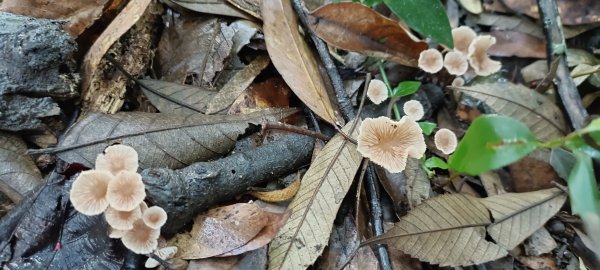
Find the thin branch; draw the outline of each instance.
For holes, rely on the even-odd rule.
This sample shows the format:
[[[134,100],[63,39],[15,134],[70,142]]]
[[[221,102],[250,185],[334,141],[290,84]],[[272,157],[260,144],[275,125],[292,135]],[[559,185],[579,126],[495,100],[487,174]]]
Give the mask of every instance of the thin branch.
[[[544,31],[547,43],[547,59],[549,67],[555,58],[560,58],[558,65],[555,84],[556,88],[574,129],[579,129],[583,127],[588,114],[583,105],[577,88],[569,72],[566,60],[566,47],[561,20],[559,16],[556,0],[537,0],[541,19],[542,19]]]
[[[265,121],[261,123],[262,131],[265,131],[271,129],[281,130],[299,134],[308,136],[319,139],[325,141],[331,140],[330,139],[330,137],[321,133],[317,132],[307,129],[288,124],[277,122],[269,122]]]

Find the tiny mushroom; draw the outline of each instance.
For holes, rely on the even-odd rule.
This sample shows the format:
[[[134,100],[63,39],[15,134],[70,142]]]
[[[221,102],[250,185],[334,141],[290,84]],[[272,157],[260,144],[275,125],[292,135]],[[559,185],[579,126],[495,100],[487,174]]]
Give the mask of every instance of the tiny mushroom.
[[[167,218],[167,214],[163,209],[163,208],[156,206],[152,206],[143,212],[143,220],[148,227],[155,229],[160,229],[166,222]]]
[[[155,253],[157,256],[163,260],[167,260],[171,258],[177,253],[178,249],[176,246],[170,246],[158,249]],[[144,266],[147,268],[152,268],[156,267],[160,265],[160,263],[152,258],[148,258]]]
[[[417,158],[422,157],[426,150],[426,146],[421,129],[417,123],[408,117],[402,117],[400,121],[394,121],[384,116],[376,118],[366,118],[360,126],[359,131],[357,150],[365,157],[393,173],[402,172],[405,168],[408,157]]]
[[[96,160],[95,166],[97,170],[104,170],[108,171],[114,175],[116,175],[121,171],[127,171],[136,172],[138,168],[138,155],[136,151],[132,147],[124,145],[118,144],[110,146],[105,149],[103,154],[99,154]]]
[[[387,87],[383,81],[376,79],[374,79],[370,81],[367,91],[367,95],[370,100],[375,104],[379,104],[384,101],[388,98],[388,91]]]
[[[464,86],[465,81],[464,80],[464,79],[460,77],[456,77],[456,79],[455,77],[451,84],[454,87],[459,87]]]
[[[424,117],[424,109],[422,105],[419,101],[415,100],[411,100],[404,103],[403,108],[405,115],[410,118],[414,121],[417,121]]]
[[[429,73],[436,73],[443,68],[443,56],[438,50],[434,49],[429,49],[421,52],[418,61],[418,66],[423,70]]]
[[[447,155],[453,153],[455,150],[457,146],[458,142],[455,133],[448,129],[443,128],[439,130],[438,130],[435,135],[434,137],[434,141],[436,148],[443,152],[443,153]]]
[[[467,59],[463,53],[457,51],[454,51],[446,53],[444,60],[444,66],[450,75],[463,75],[468,70],[469,64]]]
[[[96,215],[101,213],[108,207],[109,203],[106,198],[109,183],[115,178],[109,173],[105,171],[93,170],[89,170],[80,173],[80,174],[73,183],[70,192],[70,201],[75,209],[85,215]]]
[[[146,196],[144,184],[140,175],[134,172],[122,171],[108,185],[107,199],[111,207],[120,211],[130,211],[139,206],[145,197]]]
[[[484,35],[475,38],[472,42],[469,47],[468,54],[468,60],[471,66],[477,75],[482,76],[487,76],[500,70],[501,66],[501,62],[493,60],[488,56],[487,51],[492,45],[496,43],[496,39],[493,37],[488,35]]]
[[[476,32],[469,27],[467,26],[462,26],[452,30],[452,35],[454,43],[454,49],[466,55],[468,51],[469,46],[473,40],[477,36]]]
[[[157,248],[158,244],[158,239],[160,235],[160,230],[150,228],[140,219],[133,224],[133,229],[129,230],[126,234],[122,236],[121,240],[125,246],[132,251],[137,254],[147,254],[153,252]]]
[[[109,238],[113,238],[114,239],[123,237],[128,231],[129,230],[122,230],[116,229],[112,227],[110,227],[109,230]]]
[[[136,207],[136,208],[130,211],[119,211],[111,207],[108,207],[105,212],[105,218],[108,223],[112,228],[120,230],[129,230],[133,228],[133,223],[142,217],[142,212],[140,207]]]

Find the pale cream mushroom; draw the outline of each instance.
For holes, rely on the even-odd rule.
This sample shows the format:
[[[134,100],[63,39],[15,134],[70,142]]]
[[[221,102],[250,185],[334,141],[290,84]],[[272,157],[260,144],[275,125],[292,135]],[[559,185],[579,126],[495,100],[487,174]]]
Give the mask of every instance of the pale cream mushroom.
[[[457,51],[453,51],[446,53],[444,60],[444,66],[450,75],[457,75],[459,76],[465,74],[468,69],[469,65],[468,61],[466,57],[463,53]]]
[[[468,51],[469,46],[473,40],[477,36],[476,32],[469,27],[465,26],[461,26],[452,30],[452,35],[454,43],[454,49],[466,55]]]
[[[114,175],[116,175],[121,171],[125,171],[136,172],[138,168],[138,155],[136,151],[131,147],[124,145],[117,144],[110,146],[105,149],[103,154],[99,154],[96,160],[95,166],[97,170],[104,170],[108,171]]]
[[[436,73],[443,68],[443,56],[438,50],[434,49],[429,49],[421,52],[418,61],[418,67],[425,71],[429,73]]]
[[[501,69],[501,62],[493,60],[488,56],[487,51],[497,40],[493,37],[488,35],[484,35],[475,38],[470,45],[469,48],[467,57],[470,64],[476,74],[480,76],[487,76],[496,72]]]
[[[439,130],[438,130],[434,136],[434,141],[436,148],[443,152],[443,153],[447,155],[453,153],[457,147],[458,141],[456,136],[455,133],[448,129],[443,128]]]
[[[105,212],[105,218],[108,224],[113,228],[120,230],[129,230],[133,228],[133,223],[142,217],[142,212],[140,207],[136,207],[136,208],[130,211],[120,211],[115,209],[111,207],[108,207]]]
[[[405,115],[410,118],[414,121],[417,121],[422,119],[424,115],[424,109],[422,105],[419,101],[415,100],[411,100],[404,103],[403,108]]]
[[[111,207],[120,211],[130,211],[139,206],[145,197],[146,195],[145,188],[140,175],[134,172],[122,171],[108,185],[107,199]]]
[[[374,79],[370,81],[367,91],[367,95],[370,100],[375,104],[379,104],[384,101],[388,98],[388,91],[387,87],[383,81],[375,79]]]
[[[133,228],[126,233],[126,234],[122,236],[121,240],[125,246],[132,251],[137,254],[148,254],[152,252],[157,248],[158,244],[158,238],[160,235],[160,230],[150,228],[140,219],[134,223]]]
[[[71,203],[76,210],[85,215],[97,215],[103,212],[108,207],[109,203],[106,198],[109,182],[111,182],[114,177],[109,173],[105,171],[94,170],[82,171],[73,183],[70,192],[70,199]]]
[[[143,212],[142,218],[146,225],[154,229],[160,229],[166,222],[167,218],[167,214],[164,210],[163,208],[156,206],[152,206]]]

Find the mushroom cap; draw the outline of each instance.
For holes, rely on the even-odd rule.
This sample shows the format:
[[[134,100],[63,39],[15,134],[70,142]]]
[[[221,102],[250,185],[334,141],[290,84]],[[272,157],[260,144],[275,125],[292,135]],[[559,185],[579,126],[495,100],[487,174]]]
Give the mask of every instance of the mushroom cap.
[[[118,144],[117,145],[113,145],[106,148],[103,153],[98,155],[96,161],[95,165],[97,170],[104,170],[108,171],[114,175],[116,175],[121,171],[125,170],[127,171],[136,172],[138,168],[138,155],[136,151],[132,147],[124,145]]]
[[[143,212],[143,214],[142,218],[146,225],[154,229],[160,229],[166,222],[167,218],[167,214],[164,210],[163,208],[156,206],[152,206]]]
[[[369,158],[375,163],[385,168],[393,173],[401,172],[406,168],[407,157],[420,158],[425,152],[426,146],[423,134],[421,129],[417,123],[408,117],[402,117],[399,121],[395,121],[383,116],[376,118],[366,118],[362,123],[359,130],[358,143],[357,150],[365,157]]]
[[[424,109],[422,105],[419,101],[415,100],[411,100],[404,103],[403,108],[405,115],[410,118],[414,121],[417,121],[423,118],[424,114]]]
[[[384,101],[388,98],[388,91],[387,87],[383,81],[376,79],[374,79],[370,81],[367,91],[367,95],[370,100],[375,104],[379,104]]]
[[[438,50],[434,49],[429,49],[421,52],[418,61],[418,66],[423,70],[429,73],[436,73],[443,68],[443,56]]]
[[[178,250],[177,246],[170,246],[158,249],[155,253],[158,257],[164,260],[167,260],[171,258],[176,254]],[[159,262],[149,257],[144,266],[147,268],[153,268],[159,266],[160,264]]]
[[[122,237],[129,231],[127,230],[121,230],[111,227],[109,227],[109,238],[117,239]]]
[[[108,190],[106,197],[111,207],[119,211],[130,211],[138,207],[145,197],[146,196],[145,189],[141,176],[135,172],[121,171],[108,185]]]
[[[133,224],[133,228],[126,233],[126,234],[122,236],[121,240],[126,247],[132,251],[137,254],[148,254],[152,252],[157,248],[158,244],[158,238],[160,235],[160,230],[153,229],[145,225],[145,224],[142,220],[138,220]]]
[[[443,152],[443,153],[447,155],[453,153],[457,147],[458,141],[456,136],[455,133],[448,129],[442,128],[437,131],[434,136],[434,140],[436,148]]]
[[[452,35],[454,43],[454,49],[466,55],[468,51],[469,46],[473,40],[474,39],[475,39],[477,35],[475,31],[469,27],[467,26],[462,26],[452,30]]]
[[[105,218],[108,223],[112,228],[120,230],[129,230],[133,228],[133,223],[142,217],[142,212],[139,206],[130,211],[119,211],[111,207],[108,207],[105,212]]]
[[[468,61],[466,57],[463,53],[456,51],[453,51],[446,53],[444,60],[444,66],[450,75],[463,75],[468,69],[469,65]]]
[[[451,84],[454,87],[459,87],[464,86],[465,82],[463,78],[461,77],[458,77],[454,78],[454,79]]]
[[[493,60],[488,56],[487,51],[492,45],[496,43],[496,39],[494,37],[487,35],[481,35],[483,36],[476,37],[469,46],[468,53],[467,57],[470,64],[473,69],[477,75],[482,76],[487,76],[500,70],[501,68],[501,62]]]
[[[85,215],[96,215],[101,213],[108,207],[109,203],[106,198],[109,183],[113,180],[114,176],[105,171],[93,170],[89,170],[80,173],[80,174],[73,183],[70,192],[70,201],[75,209]]]

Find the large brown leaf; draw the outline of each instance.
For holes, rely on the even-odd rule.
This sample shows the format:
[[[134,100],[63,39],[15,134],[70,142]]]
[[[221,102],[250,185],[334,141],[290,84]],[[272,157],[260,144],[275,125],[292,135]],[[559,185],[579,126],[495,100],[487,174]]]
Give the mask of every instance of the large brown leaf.
[[[43,182],[40,172],[33,161],[30,156],[26,155],[27,146],[21,138],[11,134],[0,132],[0,192],[2,192],[15,202],[21,201],[23,195]]]
[[[489,209],[495,222],[486,229],[497,244],[508,250],[511,250],[541,227],[552,217],[556,214],[567,199],[567,195],[559,189],[553,188],[533,192],[519,193],[508,193],[494,196],[482,199],[482,203]]]
[[[230,4],[225,0],[169,0],[172,2],[187,9],[192,10],[197,12],[229,16],[237,17],[251,20],[253,17],[241,10],[234,6]]]
[[[299,28],[296,16],[291,6],[291,0],[265,0],[262,4],[262,15],[264,23],[264,32],[267,49],[273,63],[286,82],[297,96],[313,111],[319,116],[328,122],[334,124],[336,123],[341,124],[344,122],[335,111],[328,94],[326,84],[319,70],[319,65],[315,56],[299,32]]]
[[[547,140],[561,137],[566,133],[567,127],[564,117],[560,108],[549,99],[533,90],[519,84],[513,84],[508,83],[491,83],[479,84],[471,86],[453,87],[456,90],[480,100],[492,109],[496,113],[511,116],[525,123],[540,140]]]
[[[576,1],[570,0],[557,0],[558,8],[559,6],[561,20],[564,25],[575,25],[592,23],[600,21],[600,1],[594,0],[580,0]],[[505,6],[514,11],[519,13],[523,13],[534,18],[539,18],[538,6],[536,0],[502,0]]]
[[[292,213],[289,219],[272,242],[269,251],[269,269],[304,269],[313,264],[316,259],[320,256],[328,242],[336,214],[353,180],[362,158],[356,150],[356,146],[346,141],[339,133],[331,139],[319,153],[304,176],[299,191],[289,206]],[[351,133],[353,122],[349,122],[343,130],[347,133]],[[352,134],[357,135],[357,128]]]
[[[113,115],[103,114],[92,114],[77,123],[68,130],[56,148],[45,151],[57,153],[60,158],[68,162],[78,162],[92,168],[97,155],[113,142],[120,142],[134,148],[138,151],[140,169],[158,167],[181,168],[197,161],[206,160],[228,153],[235,144],[237,137],[247,129],[250,123],[257,124],[264,120],[275,121],[295,113],[296,109],[269,109],[243,115],[211,115],[195,114],[186,116],[156,113],[142,113],[138,112],[118,113]]]
[[[331,45],[346,50],[362,53],[371,56],[387,59],[408,66],[417,66],[417,62],[420,52],[427,49],[427,44],[423,42],[416,42],[411,39],[404,29],[401,28],[397,21],[386,18],[375,11],[359,3],[347,2],[339,2],[326,5],[312,12],[309,18],[309,24],[312,30],[321,38]]]
[[[141,87],[145,95],[158,110],[163,113],[187,115],[197,113],[205,113],[209,102],[213,98],[216,93],[215,91],[206,90],[199,87],[174,83],[165,81],[148,79],[140,80],[140,82],[145,86],[146,86],[154,91],[149,90],[144,87]]]

